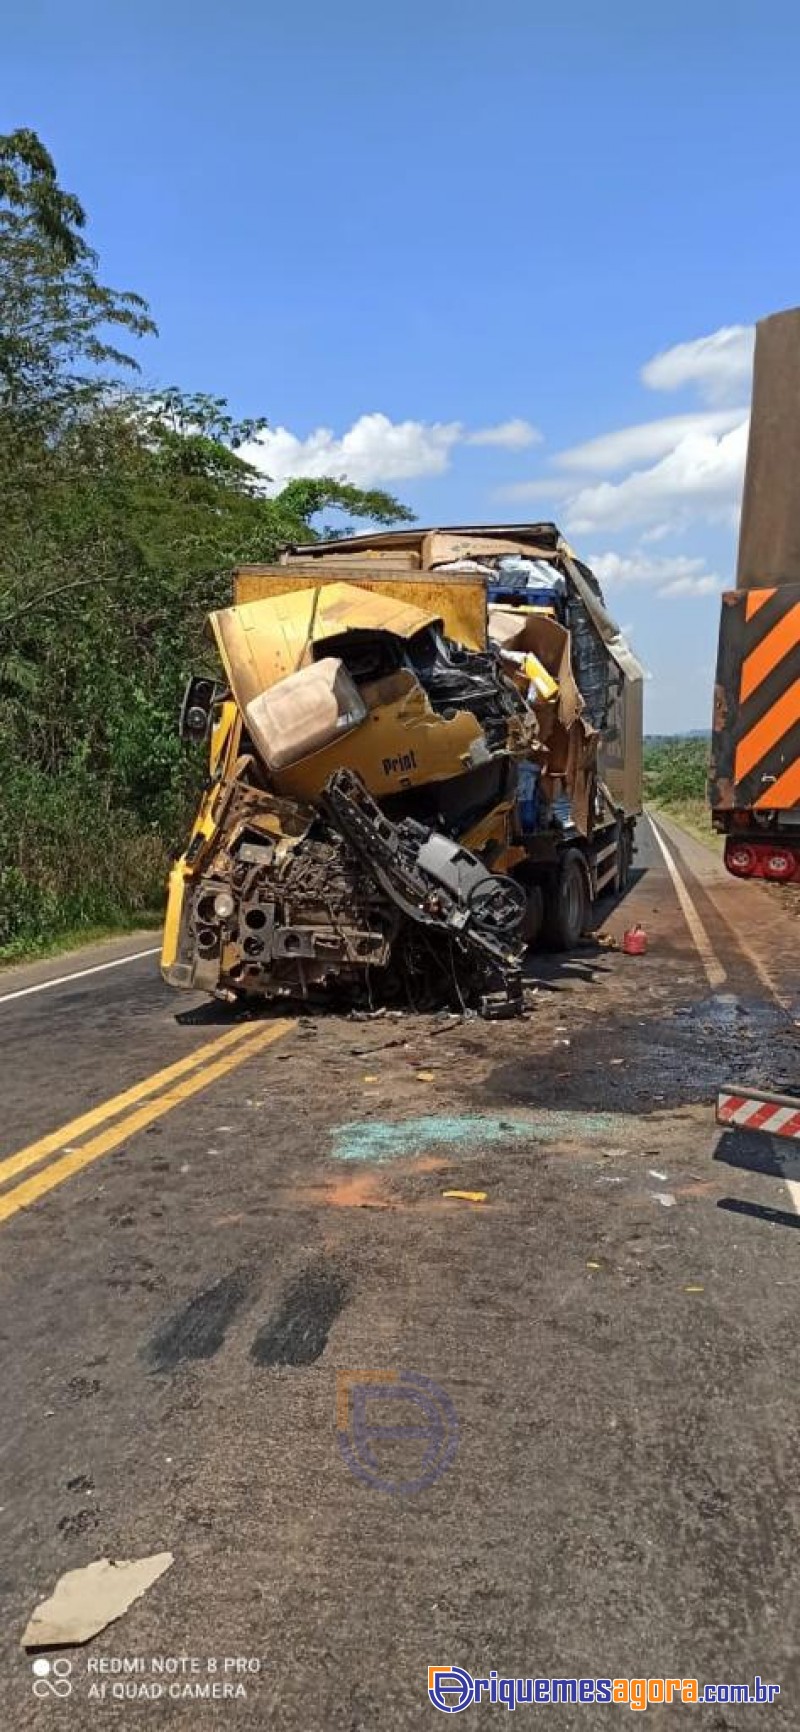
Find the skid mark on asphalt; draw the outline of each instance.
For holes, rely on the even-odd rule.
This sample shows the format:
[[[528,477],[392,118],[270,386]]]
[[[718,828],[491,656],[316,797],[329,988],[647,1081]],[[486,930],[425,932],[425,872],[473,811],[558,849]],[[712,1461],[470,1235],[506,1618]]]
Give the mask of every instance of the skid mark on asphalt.
[[[351,1289],[349,1279],[334,1265],[318,1264],[303,1271],[287,1288],[276,1311],[258,1332],[251,1346],[251,1358],[260,1366],[303,1366],[315,1362],[325,1350],[331,1328],[347,1302]]]
[[[188,1303],[158,1330],[145,1349],[145,1356],[154,1371],[165,1372],[175,1369],[181,1361],[212,1358],[223,1345],[228,1329],[247,1298],[252,1282],[252,1274],[244,1269],[238,1269],[220,1279],[210,1287],[193,1296]]]

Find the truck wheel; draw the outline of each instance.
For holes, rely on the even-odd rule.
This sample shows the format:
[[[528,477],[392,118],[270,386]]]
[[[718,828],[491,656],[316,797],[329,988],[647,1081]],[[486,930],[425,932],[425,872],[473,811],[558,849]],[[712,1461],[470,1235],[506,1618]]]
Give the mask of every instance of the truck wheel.
[[[527,895],[525,916],[523,926],[523,935],[527,946],[535,945],[540,936],[542,928],[544,915],[544,903],[542,889],[539,884],[528,884],[526,887]]]
[[[521,930],[526,946],[533,947],[539,940],[542,928],[544,913],[544,902],[542,886],[532,875],[530,867],[525,864],[515,869],[511,875],[524,891],[526,900]]]
[[[568,951],[576,946],[587,924],[589,905],[588,887],[582,855],[573,850],[564,856],[558,878],[545,890],[542,935],[549,949]]]

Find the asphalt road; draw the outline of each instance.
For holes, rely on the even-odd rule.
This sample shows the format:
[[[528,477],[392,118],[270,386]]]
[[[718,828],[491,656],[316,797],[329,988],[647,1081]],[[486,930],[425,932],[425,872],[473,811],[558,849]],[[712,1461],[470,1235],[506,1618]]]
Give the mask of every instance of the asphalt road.
[[[798,1087],[798,924],[768,891],[727,880],[710,854],[667,825],[661,831],[681,892],[648,825],[643,826],[634,887],[601,927],[614,936],[638,918],[649,934],[644,958],[592,943],[571,960],[532,959],[533,1010],[521,1024],[415,1018],[242,1019],[162,987],[153,954],[120,960],[153,937],[4,975],[0,981],[3,1133],[0,1167],[0,1301],[5,1397],[0,1414],[0,1695],[7,1727],[93,1728],[99,1713],[143,1727],[274,1726],[294,1732],[364,1732],[436,1722],[426,1689],[429,1665],[535,1677],[697,1677],[701,1683],[780,1683],[773,1707],[696,1706],[689,1722],[705,1728],[800,1725],[797,1556],[800,1543],[798,1353],[800,1172],[775,1140],[714,1132],[712,1099],[729,1078]],[[173,1566],[118,1622],[70,1657],[69,1698],[36,1677],[19,1641],[29,1614],[62,1573],[101,1557],[136,1558],[169,1549]],[[560,1728],[604,1726],[614,1707],[551,1706],[548,1722]],[[358,1426],[359,1401],[373,1423],[419,1425],[425,1436],[368,1437]],[[490,1726],[506,1711],[485,1701],[458,1724]],[[679,1708],[649,1706],[655,1725],[677,1724]],[[227,1695],[196,1696],[210,1681],[230,1686]],[[433,1381],[404,1397],[410,1372]],[[451,1189],[485,1194],[485,1202],[442,1196]]]

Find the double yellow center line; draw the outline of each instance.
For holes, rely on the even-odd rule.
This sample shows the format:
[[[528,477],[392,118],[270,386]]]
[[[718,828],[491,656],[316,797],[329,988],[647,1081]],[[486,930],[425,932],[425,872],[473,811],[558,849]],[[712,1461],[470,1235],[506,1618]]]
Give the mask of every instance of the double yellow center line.
[[[0,1223],[10,1217],[169,1111],[178,1106],[293,1029],[294,1020],[276,1019],[267,1023],[242,1023],[186,1056],[6,1158],[0,1161]],[[32,1168],[40,1169],[22,1182],[9,1187],[9,1182]],[[93,1131],[98,1133],[80,1141]]]

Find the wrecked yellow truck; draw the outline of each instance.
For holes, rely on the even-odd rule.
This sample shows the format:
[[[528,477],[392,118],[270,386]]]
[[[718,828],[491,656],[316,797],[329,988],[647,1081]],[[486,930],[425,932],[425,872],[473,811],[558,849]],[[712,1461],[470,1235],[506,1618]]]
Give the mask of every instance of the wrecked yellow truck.
[[[276,566],[244,567],[235,572],[234,605],[209,616],[223,677],[189,681],[180,722],[185,738],[210,741],[210,774],[187,848],[171,872],[161,968],[169,984],[224,996],[319,998],[367,1006],[391,1000],[420,1009],[446,1000],[497,1017],[522,1009],[522,956],[537,936],[560,949],[577,944],[597,897],[626,883],[641,800],[642,671],[605,609],[599,585],[552,524],[390,532],[288,548]]]

